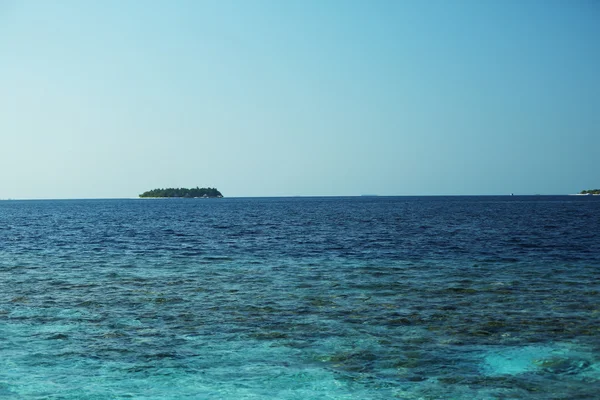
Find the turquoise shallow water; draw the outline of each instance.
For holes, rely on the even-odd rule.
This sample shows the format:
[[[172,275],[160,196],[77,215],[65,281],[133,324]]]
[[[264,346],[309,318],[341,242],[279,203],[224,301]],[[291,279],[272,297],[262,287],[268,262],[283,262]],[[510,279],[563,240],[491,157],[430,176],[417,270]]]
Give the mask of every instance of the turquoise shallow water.
[[[0,201],[0,397],[31,399],[524,399],[594,399],[600,389],[600,200],[594,197],[528,197],[224,199],[187,200]]]

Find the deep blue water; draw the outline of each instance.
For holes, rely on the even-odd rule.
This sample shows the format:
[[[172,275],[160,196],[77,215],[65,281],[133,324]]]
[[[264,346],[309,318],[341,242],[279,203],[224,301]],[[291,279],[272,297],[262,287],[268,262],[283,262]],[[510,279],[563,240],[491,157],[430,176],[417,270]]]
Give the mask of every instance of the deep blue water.
[[[414,197],[102,200],[0,201],[0,397],[21,399],[599,399],[600,387],[600,196]]]

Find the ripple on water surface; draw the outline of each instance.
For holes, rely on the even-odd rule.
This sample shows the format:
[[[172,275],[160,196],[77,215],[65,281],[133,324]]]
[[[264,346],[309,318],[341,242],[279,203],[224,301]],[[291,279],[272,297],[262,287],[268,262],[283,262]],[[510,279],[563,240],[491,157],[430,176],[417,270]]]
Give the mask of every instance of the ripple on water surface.
[[[0,255],[0,397],[14,398],[259,399],[541,399],[594,398],[600,390],[599,322],[600,286],[598,233],[584,228],[598,221],[598,202],[445,199],[339,199],[184,201],[147,201],[17,202],[0,207],[1,236]]]

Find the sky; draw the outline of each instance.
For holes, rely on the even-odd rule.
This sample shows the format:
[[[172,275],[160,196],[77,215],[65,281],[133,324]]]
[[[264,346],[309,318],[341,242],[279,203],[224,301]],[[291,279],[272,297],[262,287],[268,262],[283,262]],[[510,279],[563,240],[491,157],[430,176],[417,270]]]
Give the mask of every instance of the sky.
[[[158,187],[216,187],[227,197],[262,196],[436,195],[567,194],[600,186],[600,2],[593,0],[459,0],[455,1],[353,0],[84,1],[0,0],[0,198],[124,198]]]

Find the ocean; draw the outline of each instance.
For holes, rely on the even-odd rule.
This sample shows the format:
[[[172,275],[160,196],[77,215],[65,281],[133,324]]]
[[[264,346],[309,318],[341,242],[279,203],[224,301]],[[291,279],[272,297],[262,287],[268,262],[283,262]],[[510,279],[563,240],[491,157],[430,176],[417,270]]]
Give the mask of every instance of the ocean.
[[[600,399],[600,196],[462,196],[458,197],[345,197],[0,201],[0,398],[15,399],[430,399]]]

